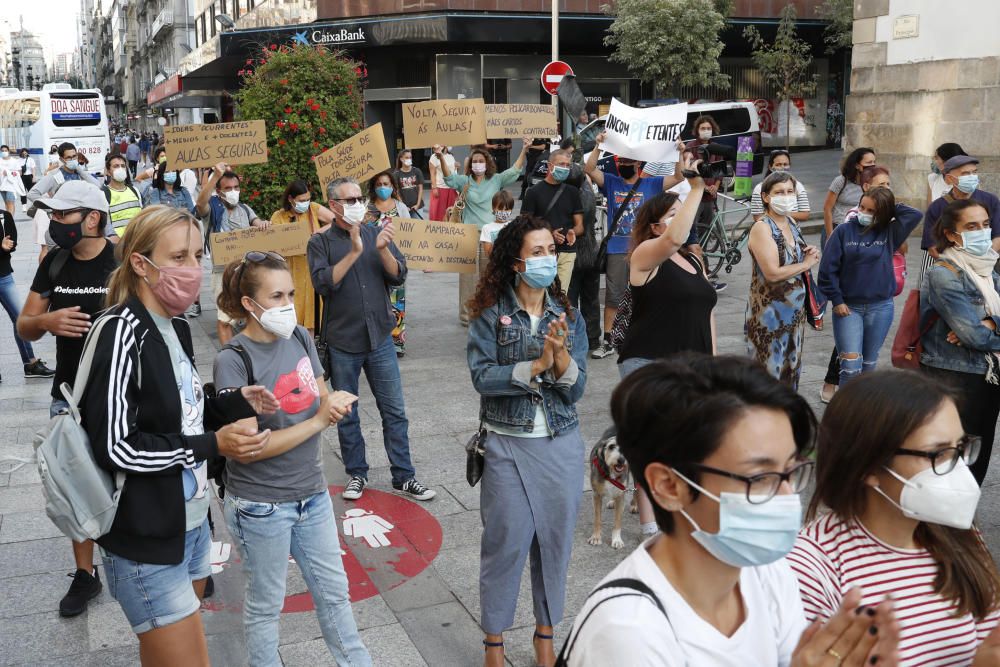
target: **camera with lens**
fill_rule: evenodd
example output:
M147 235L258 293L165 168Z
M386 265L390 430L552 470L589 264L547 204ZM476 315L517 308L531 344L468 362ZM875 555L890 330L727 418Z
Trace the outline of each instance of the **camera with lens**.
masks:
M710 162L710 154L708 146L703 145L697 147L697 159L702 160L697 166L698 175L706 179L711 178L720 179L734 176L734 169L727 161L723 160L715 162Z

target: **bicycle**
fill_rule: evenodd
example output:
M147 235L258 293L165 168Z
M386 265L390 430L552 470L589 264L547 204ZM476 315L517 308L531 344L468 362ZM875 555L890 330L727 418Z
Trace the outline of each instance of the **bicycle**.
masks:
M731 274L733 267L741 261L744 249L748 246L750 232L754 222L750 211L749 198L734 198L720 192L717 197L722 200L723 206L714 215L711 222L705 230L699 234L706 270L710 278L715 278L722 269ZM733 226L727 228L726 217L741 213L743 214Z

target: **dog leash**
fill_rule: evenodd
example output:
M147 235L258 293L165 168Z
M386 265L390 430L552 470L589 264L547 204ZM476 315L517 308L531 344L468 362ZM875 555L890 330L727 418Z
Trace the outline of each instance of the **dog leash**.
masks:
M623 483L610 477L610 470L607 469L605 464L601 461L597 455L595 455L591 462L595 467L603 479L620 490L625 491L634 491L634 487L631 489L627 489Z

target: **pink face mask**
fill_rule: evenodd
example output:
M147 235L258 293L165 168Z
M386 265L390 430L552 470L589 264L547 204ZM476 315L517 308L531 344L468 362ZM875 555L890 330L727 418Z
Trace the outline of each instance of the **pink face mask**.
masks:
M159 278L155 284L150 283L148 278L143 278L161 305L172 318L181 314L193 304L199 295L202 279L202 267L160 267L144 256L139 256L159 271Z

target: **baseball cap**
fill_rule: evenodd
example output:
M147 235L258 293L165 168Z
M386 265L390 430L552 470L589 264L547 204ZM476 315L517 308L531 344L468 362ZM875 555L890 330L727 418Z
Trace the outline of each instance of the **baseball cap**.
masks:
M967 164L979 164L979 160L971 156L965 155L959 155L951 158L946 161L943 166L942 171L943 174L947 174L950 170L961 167Z
M57 191L55 197L40 198L34 201L37 208L59 211L66 211L76 209L86 209L95 210L105 213L109 213L109 204L103 192L93 184L78 180L66 181Z

